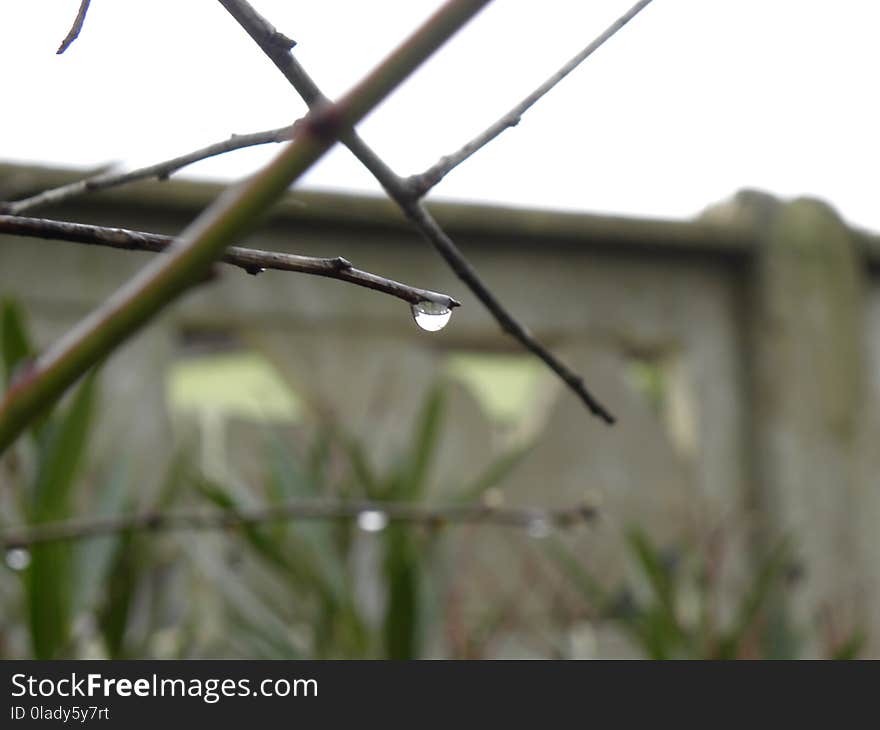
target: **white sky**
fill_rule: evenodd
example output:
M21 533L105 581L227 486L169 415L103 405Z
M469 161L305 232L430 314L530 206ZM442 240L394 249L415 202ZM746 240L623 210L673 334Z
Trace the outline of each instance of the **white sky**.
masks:
M688 216L748 185L786 196L813 194L829 200L851 221L880 231L880 112L877 77L880 64L880 3L870 0L658 0L526 115L521 124L455 170L435 191L432 197L665 217ZM0 159L80 166L119 161L127 166L151 163L239 133L281 126L302 115L304 108L284 78L214 0L93 0L82 35L63 56L54 55L78 8L79 0L4 0L0 5L0 57L3 85L0 119ZM631 5L633 0L497 0L359 127L366 140L401 174L418 172L467 140L520 99ZM298 41L297 56L328 96L340 95L439 4L438 0L254 0L255 7L282 31ZM344 149L336 149L302 181L304 186L378 192L377 184ZM235 178L253 170L275 150L271 146L195 165L185 174L202 178Z

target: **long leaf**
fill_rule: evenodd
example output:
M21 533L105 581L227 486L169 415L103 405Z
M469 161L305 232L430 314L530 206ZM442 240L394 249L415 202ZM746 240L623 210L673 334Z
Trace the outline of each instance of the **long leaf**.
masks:
M10 300L4 300L2 304L2 313L0 313L0 330L2 334L2 357L5 382L8 387L19 365L32 356L34 352L29 340L23 314L19 306Z
M572 551L557 538L552 538L546 541L546 548L548 552L568 575L586 600L599 615L604 615L611 604L611 597L601 584L581 563L572 553Z
M19 370L31 359L36 355L36 350L31 341L24 313L16 303L8 299L3 301L0 316L0 354L2 358L5 386L9 387ZM45 413L36 416L31 424L31 434L40 441L49 415Z
M145 582L156 542L155 536L145 536L127 532L120 537L110 565L105 575L104 590L100 598L96 615L108 656L113 659L143 655L147 648L134 646L128 630L137 596ZM190 467L188 453L192 450L183 445L171 456L153 505L156 512L161 512L170 508L187 480L187 473ZM114 509L110 504L118 499L122 502L124 478L119 483L107 485L108 491L106 509Z
M386 540L385 574L388 590L384 628L386 659L417 659L421 650L420 615L420 591L418 558L412 542L412 537L405 527L398 525L393 525L386 530Z
M113 560L106 574L106 588L96 614L99 629L103 637L106 650L110 659L126 658L125 639L132 607L140 582L147 556L141 539L129 532L121 537L118 549L113 556Z
M493 461L473 479L458 491L457 499L464 502L470 502L480 499L487 490L500 484L510 475L534 446L530 444L506 452Z
M96 380L94 370L85 380L75 395L67 411L53 426L41 455L37 476L32 495L31 519L36 522L62 519L69 516L71 488L82 463L91 426L96 396Z
M666 566L662 557L643 532L637 528L629 532L627 537L631 551L653 591L655 602L648 616L653 632L659 632L658 639L671 644L687 641L687 635L679 623L677 609L677 587L673 573Z
M387 482L379 478L369 460L362 446L351 438L345 438L342 443L356 482L361 491L370 499L385 499L389 497Z
M345 556L337 545L335 525L328 522L286 521L265 526L265 533L276 544L292 539L304 546L306 552L297 559L302 560L306 557L312 562L315 572L322 576L324 584L336 594L336 600L345 600L346 571ZM322 485L315 483L313 475L305 472L285 451L276 449L270 462L270 470L268 482L270 496L276 505L294 497L313 496L320 494Z
M74 587L73 604L76 611L90 607L99 591L101 586L106 584L107 575L112 567L115 555L122 542L122 537L117 534L91 538L81 541L76 547L76 583ZM125 468L120 462L112 469L107 477L103 479L90 506L89 512L96 517L111 517L122 513L130 497L130 482Z
M446 400L443 389L439 386L433 388L426 398L415 424L414 437L410 445L406 471L398 482L398 489L393 498L404 500L416 500L424 494L427 488L429 471L436 453L444 417Z
M84 457L95 399L95 380L93 371L76 393L70 407L51 432L40 459L36 483L32 491L31 522L36 523L62 520L71 516L72 486ZM64 542L38 545L33 548L31 561L26 577L31 636L35 657L42 659L57 657L66 649L69 640L73 582L72 547Z
M719 658L735 659L752 631L760 615L769 605L777 588L789 557L790 548L788 541L782 540L763 561L752 586L740 602L735 620L732 626L724 635L718 646Z

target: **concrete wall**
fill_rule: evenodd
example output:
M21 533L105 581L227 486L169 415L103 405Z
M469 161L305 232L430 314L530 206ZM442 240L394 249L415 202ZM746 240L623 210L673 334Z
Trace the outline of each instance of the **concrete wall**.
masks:
M599 574L610 580L626 574L620 535L635 522L663 542L723 535L729 549L724 581L732 595L740 590L751 560L783 534L792 536L803 575L792 604L800 623L832 625L841 634L858 625L869 629L872 654L880 655L880 462L876 446L880 425L880 247L872 236L850 230L824 203L808 200L785 202L746 192L691 222L661 222L448 205L435 207L439 219L508 307L580 372L620 420L612 430L600 424L547 375L536 446L504 489L510 502L564 505L596 491L603 495L603 520L577 539ZM289 252L347 257L359 267L458 297L464 304L444 331L428 335L415 327L403 302L329 280L275 272L254 278L231 268L160 317L109 361L104 380L108 410L101 442L106 451L134 443L145 464L160 464L172 444L163 385L183 331L226 330L267 355L298 393L369 441L379 460L392 454L423 395L452 352L519 351L386 201L295 192L246 244ZM0 294L22 301L43 344L49 342L135 272L149 256L64 243L0 237ZM49 217L175 233L218 193L214 186L174 182L98 194L45 213ZM460 479L485 465L498 441L498 432L466 388L454 387L437 483ZM524 610L540 611L540 580L523 571L509 535L489 532L475 541L462 569L497 576L498 592L521 591ZM0 182L21 192L68 179L68 173L0 167ZM663 374L664 392L660 409L633 385L632 373L641 362ZM248 430L244 425L230 448L243 475L258 467Z

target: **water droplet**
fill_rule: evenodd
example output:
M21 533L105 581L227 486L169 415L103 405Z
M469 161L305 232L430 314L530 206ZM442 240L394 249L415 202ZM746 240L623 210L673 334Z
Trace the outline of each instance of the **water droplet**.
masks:
M551 526L548 520L542 517L537 517L530 520L527 526L527 533L531 538L538 539L543 539L548 537L551 532Z
M448 305L423 299L422 301L411 306L413 317L417 325L424 330L431 332L435 332L444 328L451 318L451 310Z
M357 519L358 528L366 532L380 532L388 525L388 517L386 513L378 510L366 510L359 513Z
M12 548L6 552L5 559L7 566L12 570L17 571L21 571L26 569L30 563L31 559L29 551L21 548Z

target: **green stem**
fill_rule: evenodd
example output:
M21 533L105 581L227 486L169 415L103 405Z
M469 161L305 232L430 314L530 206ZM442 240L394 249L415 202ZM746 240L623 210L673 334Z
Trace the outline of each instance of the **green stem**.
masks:
M227 190L182 233L170 254L153 261L70 332L16 380L0 405L0 454L6 449L38 414L50 406L72 384L187 289L205 277L211 266L233 240L243 234L255 220L345 132L374 108L419 65L485 5L490 0L449 0L421 27L335 105L328 105L310 112L297 130L296 138L261 171L239 185Z

